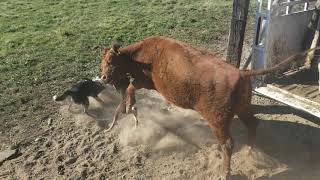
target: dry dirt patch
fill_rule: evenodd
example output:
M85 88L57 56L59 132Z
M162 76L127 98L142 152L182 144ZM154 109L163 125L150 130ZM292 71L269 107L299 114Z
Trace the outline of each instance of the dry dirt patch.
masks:
M21 149L22 155L15 159L5 162L0 168L0 178L9 179L50 179L54 178L59 179L161 179L217 179L221 168L222 159L217 142L206 123L198 114L193 111L170 106L155 92L141 90L138 95L139 126L134 128L133 115L128 115L119 120L114 129L108 133L104 131L112 119L113 112L118 102L111 102L103 93L101 97L107 102L103 106L91 99L90 112L97 117L94 118L84 115L78 107L73 107L71 113L67 109L67 104L63 104L60 109L61 117L53 120L53 125L40 137ZM318 139L320 135L319 127L294 114L296 112L288 107L273 103L261 98L255 97L254 101L261 105L255 105L255 111L262 112L256 115L262 120L258 129L258 140L257 147L250 152L245 144L247 135L245 127L235 118L232 128L232 133L235 140L235 149L232 158L232 172L234 179L277 179L281 180L318 179L320 164L319 159L320 143Z

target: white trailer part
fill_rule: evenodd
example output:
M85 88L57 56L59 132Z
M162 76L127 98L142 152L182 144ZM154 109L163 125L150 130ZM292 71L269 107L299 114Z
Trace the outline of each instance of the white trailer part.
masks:
M301 52L309 48L311 44L307 42L312 38L313 33L308 27L313 13L315 9L315 0L257 0L257 8L255 29L255 33L252 50L252 54L251 69L259 69L268 68L295 53ZM296 84L279 84L275 83L271 84L266 84L266 76L254 78L253 81L254 91L266 96L298 109L302 110L320 118L320 97L318 81L314 84L310 83ZM294 88L299 89L298 93L294 92ZM305 60L301 60L301 64L302 66ZM318 64L319 71L320 73L320 64ZM313 91L315 87L317 91ZM310 80L315 78L311 77Z

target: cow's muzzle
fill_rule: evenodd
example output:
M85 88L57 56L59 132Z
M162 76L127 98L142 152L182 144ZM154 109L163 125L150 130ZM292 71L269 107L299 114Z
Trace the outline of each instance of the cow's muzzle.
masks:
M105 81L106 79L107 81L107 76L106 75L102 75L100 79Z

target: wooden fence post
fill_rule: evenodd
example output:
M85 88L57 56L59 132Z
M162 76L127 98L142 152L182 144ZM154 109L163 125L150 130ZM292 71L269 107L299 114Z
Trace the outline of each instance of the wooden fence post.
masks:
M319 17L320 9L320 0L317 0L316 4L316 8L314 12L313 13L311 20L308 26L310 29L315 31L313 39L311 44L310 49L314 48L318 45L320 33L319 31L320 29L320 21ZM315 51L310 51L312 52L307 53L307 55L305 59L305 63L303 68L308 69L310 69L312 65L312 60L313 60L315 55Z
M242 50L246 25L247 18L250 1L251 0L233 0L233 7L231 23L230 27L228 45L226 61L232 64L238 68L239 68L241 59Z

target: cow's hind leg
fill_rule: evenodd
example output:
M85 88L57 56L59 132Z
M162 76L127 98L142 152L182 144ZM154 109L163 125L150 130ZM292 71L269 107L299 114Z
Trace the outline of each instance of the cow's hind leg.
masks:
M247 128L248 130L248 143L249 147L251 147L255 145L256 139L256 131L258 124L258 120L253 114L251 110L251 106L252 90L250 80L249 78L245 78L241 84L241 91L238 92L238 96L239 98L237 102L238 102L236 108L236 113L241 121L242 121Z
M229 116L228 118L223 118L221 117L213 119L210 120L209 123L210 126L213 131L214 134L217 138L223 154L223 173L224 179L229 179L230 175L231 167L230 169L231 158L233 147L233 140L230 134L230 130L229 130L232 117Z
M253 114L249 108L246 108L241 111L242 112L237 113L238 116L240 120L244 123L248 130L248 144L251 148L252 147L255 145L256 141L256 130L259 122L258 120Z

